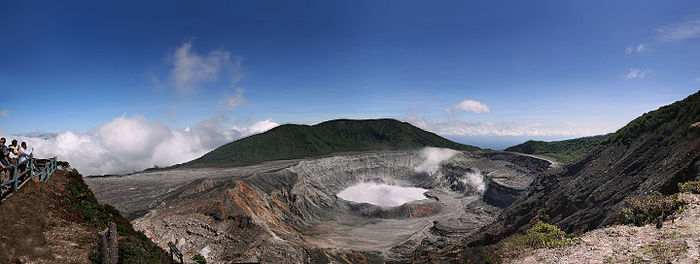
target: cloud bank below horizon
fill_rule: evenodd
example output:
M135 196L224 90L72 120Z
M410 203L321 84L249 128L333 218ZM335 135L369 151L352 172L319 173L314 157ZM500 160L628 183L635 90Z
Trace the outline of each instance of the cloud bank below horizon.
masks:
M85 133L78 133L69 131L46 137L34 137L28 134L14 136L8 135L1 135L10 141L15 138L19 141L26 141L29 147L35 147L34 155L38 157L48 157L57 156L61 160L66 160L75 168L85 175L123 174L142 170L156 166L163 167L185 162L201 156L219 146L237 139L266 131L279 125L269 120L259 121L245 127L226 127L220 118L210 118L190 127L181 130L171 129L158 121L150 122L140 115L134 115L129 117L122 116L96 127Z

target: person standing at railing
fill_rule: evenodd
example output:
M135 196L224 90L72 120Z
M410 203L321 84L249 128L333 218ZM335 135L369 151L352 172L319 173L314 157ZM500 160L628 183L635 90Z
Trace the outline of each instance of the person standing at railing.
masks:
M0 138L0 165L3 169L9 167L10 165L10 161L8 156L9 154L9 149L5 145L6 139L4 138Z
M8 156L10 151L5 145L6 139L4 138L0 138L0 166L3 168L0 171L0 184L4 183L9 179L10 171L8 167L10 167L10 161ZM9 189L9 185L3 187L0 191L0 196L4 196L4 195Z
M27 166L29 162L30 155L31 155L34 149L33 146L30 151L29 149L28 151L26 142L21 142L21 147L19 151L19 157L18 164L20 164L18 167L20 172L24 172L27 168ZM26 178L29 175L25 175Z
M18 142L15 138L8 147L9 151L9 157L8 157L11 164L16 164L19 156L19 149Z

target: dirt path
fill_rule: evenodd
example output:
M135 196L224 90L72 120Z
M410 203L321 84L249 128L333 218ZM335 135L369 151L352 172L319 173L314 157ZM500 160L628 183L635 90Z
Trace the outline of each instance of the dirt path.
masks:
M546 249L537 249L513 259L506 260L505 263L700 263L700 195L681 194L680 198L687 203L682 213L674 215L675 219L666 221L661 229L657 229L652 224L640 227L628 226L615 226L594 230L579 237L578 241L571 245L562 248Z

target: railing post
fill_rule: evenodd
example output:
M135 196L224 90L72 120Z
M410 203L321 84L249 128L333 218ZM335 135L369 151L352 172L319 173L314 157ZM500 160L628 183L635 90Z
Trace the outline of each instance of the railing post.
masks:
M12 187L12 191L13 193L17 191L18 187L18 168L19 164L15 164L17 165L14 165L14 171L12 179L13 181Z
M33 167L34 163L33 154L30 154L28 164L27 169L29 169L29 179L32 180L33 180L34 175L33 171Z
M48 181L50 179L50 175L55 171L56 167L56 157L54 157L50 160L49 165L51 168L50 172L46 175L45 180L46 181Z

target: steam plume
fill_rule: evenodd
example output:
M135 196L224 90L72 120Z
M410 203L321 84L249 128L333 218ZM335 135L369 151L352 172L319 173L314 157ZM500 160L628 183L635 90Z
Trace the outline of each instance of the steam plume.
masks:
M432 174L438 170L440 162L449 159L459 152L451 149L429 147L421 149L420 156L425 160L413 169L419 173L423 172L425 173Z

